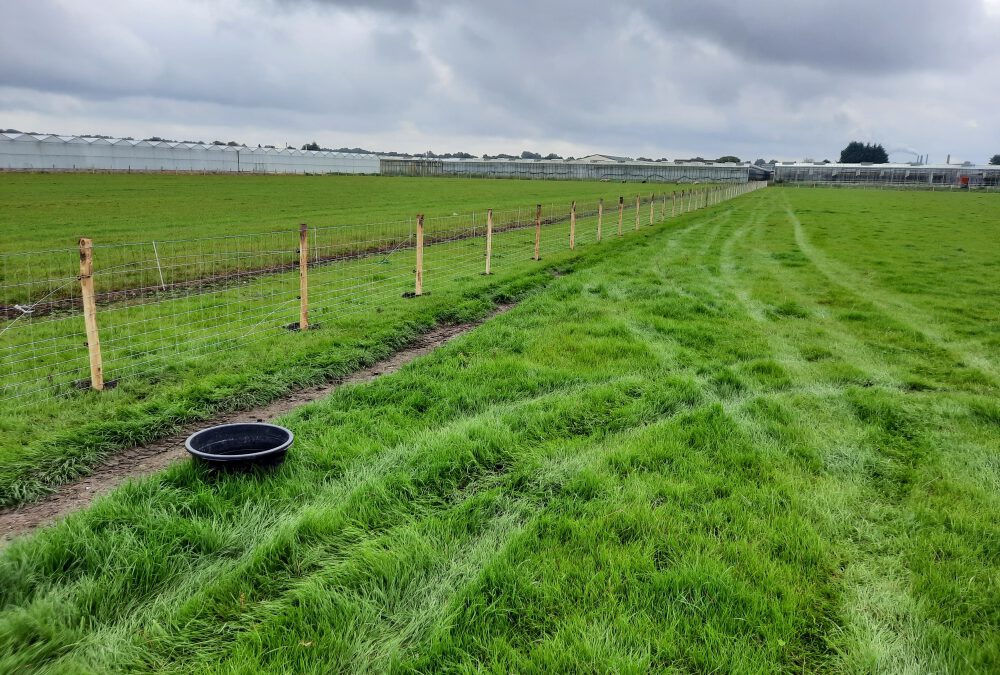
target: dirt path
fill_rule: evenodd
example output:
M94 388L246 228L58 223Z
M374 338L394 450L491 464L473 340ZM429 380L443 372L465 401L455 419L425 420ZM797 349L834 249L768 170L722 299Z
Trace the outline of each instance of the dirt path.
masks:
M448 341L474 328L486 320L509 310L514 305L502 305L482 321L464 324L438 326L417 338L410 346L375 364L345 377L321 386L300 390L262 407L231 413L191 425L173 435L144 446L135 447L117 454L95 468L92 474L61 486L52 494L39 501L0 511L0 542L54 521L75 511L86 507L96 498L109 492L128 478L151 474L187 457L184 441L188 435L201 428L225 423L270 421L302 405L325 397L344 384L364 382L396 371L409 362L432 351Z

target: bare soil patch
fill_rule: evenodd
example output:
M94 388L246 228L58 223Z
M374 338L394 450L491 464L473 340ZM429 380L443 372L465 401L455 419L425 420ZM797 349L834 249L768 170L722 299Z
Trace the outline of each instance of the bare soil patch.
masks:
M226 423L270 421L302 405L325 397L344 384L364 382L396 371L414 359L427 354L448 341L474 328L486 320L509 310L514 305L502 305L482 321L452 325L440 325L423 334L406 348L367 368L320 386L299 390L262 407L234 412L188 426L177 433L146 445L132 448L117 454L95 468L92 474L61 486L52 494L39 501L0 511L0 540L8 539L54 521L88 505L96 498L107 493L129 478L155 473L172 463L189 458L183 444L187 436L202 428Z

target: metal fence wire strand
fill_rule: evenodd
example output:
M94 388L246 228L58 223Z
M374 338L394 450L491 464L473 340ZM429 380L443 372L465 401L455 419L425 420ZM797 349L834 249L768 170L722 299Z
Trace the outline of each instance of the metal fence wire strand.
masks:
M415 218L388 221L307 228L304 241L309 250L301 257L299 229L192 239L93 245L93 292L105 381L158 376L165 371L278 336L293 341L303 313L299 266L307 263L309 327L361 312L372 312L413 293L417 251ZM77 248L0 254L0 412L46 398L70 395L92 385L80 279L80 252ZM423 253L423 291L492 282L485 277L487 254L492 275L526 273L535 267L536 205L494 210L489 251L487 245L488 211L425 217ZM572 202L542 204L539 233L539 258L570 254L597 243L598 201L577 201L574 222ZM684 193L639 194L639 229L655 225L705 204L691 187ZM605 199L601 223L601 242L618 239L619 200ZM708 203L718 203L760 188L761 183L716 187ZM636 195L623 194L622 235L628 236L635 229Z

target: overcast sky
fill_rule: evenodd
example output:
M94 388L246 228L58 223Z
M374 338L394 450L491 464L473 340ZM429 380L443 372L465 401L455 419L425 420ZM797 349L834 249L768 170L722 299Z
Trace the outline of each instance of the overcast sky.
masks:
M983 163L1000 148L1000 0L820 0L735 2L727 0L615 3L604 0L450 2L445 0L0 0L0 128L71 134L81 133L300 146L312 139L327 147L360 146L381 150L489 153L531 151L579 156L593 152L669 158L734 154L742 158L835 159L847 141L858 139L930 154L931 161L943 162L946 156ZM909 161L906 153L893 153L892 160Z

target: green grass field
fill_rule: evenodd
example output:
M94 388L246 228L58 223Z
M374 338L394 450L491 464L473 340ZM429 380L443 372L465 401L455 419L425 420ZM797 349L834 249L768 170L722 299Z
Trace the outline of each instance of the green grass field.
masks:
M596 182L375 177L371 176L255 176L139 174L8 174L0 175L0 253L74 247L82 235L104 245L155 240L191 239L233 234L251 234L286 229L293 232L302 221L317 227L388 222L409 218L419 212L431 217L498 209L577 201L616 200L619 195L633 196L693 186L620 184Z
M153 439L183 423L208 418L218 412L263 403L293 388L329 379L389 353L421 329L436 322L474 316L508 288L525 290L546 278L536 272L569 258L569 206L547 207L541 239L542 264L532 261L535 228L506 230L517 210L497 211L493 251L493 276L484 279L484 218L470 221L469 215L428 217L425 257L425 289L435 297L415 302L401 297L413 289L415 256L412 246L317 266L310 271L310 313L315 329L303 335L284 329L298 322L297 236L250 235L222 241L223 248L208 257L198 242L178 244L175 254L161 242L159 249L168 282L214 275L221 269L255 270L292 262L290 271L238 278L204 288L158 291L157 267L130 245L119 250L137 259L141 281L120 285L119 275L134 276L130 266L105 274L109 264L104 248L95 252L95 283L99 293L121 288L153 288L155 296L98 303L104 376L119 387L100 394L86 391L89 371L82 318L77 311L58 310L39 317L7 321L0 349L0 380L0 506L26 501L81 473L117 449ZM313 231L314 252L340 254L342 241L407 243L406 232L375 232L360 225ZM597 240L593 202L579 212L576 244L585 246ZM418 180L425 190L437 190L440 201L461 197L456 191L470 181ZM613 237L617 224L616 207L609 206L603 232ZM629 200L623 231L633 232L635 220L634 198ZM653 205L654 220L672 215L662 200ZM368 187L408 185L408 178L387 182L372 179ZM639 213L641 224L650 224L648 204ZM70 293L79 285L74 276L68 276ZM489 193L497 181L481 181ZM66 258L78 265L76 252ZM219 242L209 239L203 249Z
M457 227L484 226L488 207L530 224L537 204L542 203L546 219L556 213L567 214L571 202L594 204L601 198L614 210L621 195L630 206L636 198L679 190L700 191L705 185L644 185L595 182L376 177L370 176L204 176L141 174L4 174L0 176L0 309L42 301L64 301L78 297L78 239L84 236L93 240L99 293L158 286L164 273L169 283L177 284L212 276L239 273L295 262L299 224L309 225L314 249L330 256L390 248L412 239L416 213L424 213L428 238L450 238Z
M414 302L393 301L381 315L367 313L288 349L286 366L245 375L235 359L193 382L181 377L157 404L164 407L176 391L209 407L273 395L275 385L349 369L392 349L422 325L482 315L493 301L520 297L521 305L389 377L349 387L283 418L298 438L288 463L269 476L212 477L188 462L126 486L63 522L0 550L0 671L56 672L161 671L174 672L491 671L504 672L996 672L1000 667L1000 414L997 367L1000 362L1000 206L995 195L768 189L561 257L553 251L533 272L513 265L493 279L469 274ZM104 418L140 433L163 409L130 417ZM277 343L261 342L244 362L266 359Z

